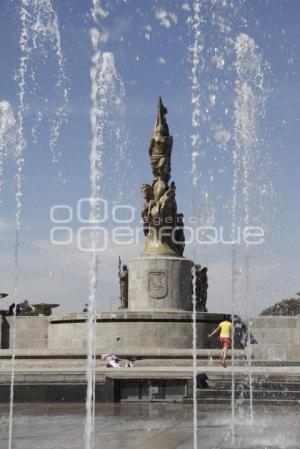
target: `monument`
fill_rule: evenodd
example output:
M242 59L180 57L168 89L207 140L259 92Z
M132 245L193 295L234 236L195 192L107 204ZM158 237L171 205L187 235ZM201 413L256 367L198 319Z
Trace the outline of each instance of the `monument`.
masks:
M190 397L192 390L191 369L194 343L196 346L196 355L201 365L215 354L209 350L219 348L218 336L208 340L208 334L223 320L224 314L207 313L207 293L208 287L207 268L185 257L184 216L177 209L175 182L171 178L171 159L173 143L166 119L167 110L159 97L157 117L150 143L149 152L153 178L151 183L142 184L143 203L141 213L144 227L145 245L141 255L125 264L119 263L120 306L114 311L96 313L91 329L87 304L81 313L52 314L50 310L58 305L41 303L30 306L27 301L17 305L22 312L15 317L9 316L14 313L2 313L0 344L2 350L10 350L12 339L12 323L15 322L15 348L19 351L16 361L18 369L23 370L29 365L31 372L22 374L21 382L26 386L19 389L18 400L40 397L44 402L45 398L75 401L86 399L86 374L87 332L92 329L95 340L96 394L97 400L113 402L132 397L149 400L164 397ZM123 359L136 359L135 368L124 373L104 367L99 357L112 353ZM6 398L9 398L10 382L5 383ZM196 300L196 314L193 313L193 296ZM240 334L247 332L240 321ZM32 367L36 367L36 372L32 380ZM2 364L6 363L5 352L2 356ZM53 371L50 377L48 365ZM235 338L238 333L236 325Z
M141 214L143 222L146 243L141 257L129 263L129 291L128 310L162 309L191 310L192 306L192 293L191 270L193 265L192 261L183 257L184 243L184 235L183 214L177 214L176 191L175 181L170 182L171 176L171 158L173 143L166 120L167 108L163 105L161 97L159 97L156 122L150 142L149 153L153 177L152 184L143 184L141 188L144 198L144 202Z
M97 314L96 337L97 352L108 352L118 336L117 350L120 355L145 357L176 357L184 352L189 353L193 347L192 280L192 273L196 272L196 316L197 348L212 348L218 345L217 340L207 338L207 333L223 319L223 314L212 314L207 312L207 268L196 264L184 256L185 243L183 214L178 211L176 199L176 184L171 178L171 161L173 142L166 119L167 109L159 96L156 121L149 145L149 155L153 179L151 183L142 183L141 190L144 199L141 212L145 238L145 246L140 256L122 266L119 258L120 307L114 312L102 312ZM62 349L62 345L66 345L65 349L72 350L85 349L86 315L82 314L49 317L49 346L51 350Z

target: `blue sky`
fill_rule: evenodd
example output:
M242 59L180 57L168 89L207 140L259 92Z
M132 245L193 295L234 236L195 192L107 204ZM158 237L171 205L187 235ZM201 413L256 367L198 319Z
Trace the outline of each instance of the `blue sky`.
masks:
M261 55L264 74L264 88L267 95L265 117L258 116L257 134L261 140L262 161L253 180L254 198L261 188L257 179L263 179L274 188L274 195L265 198L262 223L267 233L266 244L251 253L252 265L251 303L255 312L281 298L290 296L299 290L299 226L300 222L298 176L300 130L299 126L300 80L299 74L300 4L292 0L217 1L202 2L203 67L199 73L199 83L203 121L199 129L203 156L197 159L197 170L201 175L196 191L197 215L205 208L202 197L203 189L207 188L209 208L213 209L217 226L225 226L225 232L230 233L230 206L232 198L232 168L234 89L236 78L234 44L239 33L245 33L255 40L257 54ZM90 117L90 73L92 50L89 31L93 24L90 13L91 2L51 1L57 14L69 93L68 122L62 126L57 148L61 155L58 165L52 165L49 147L49 130L55 107L63 102L62 91L56 86L58 73L57 62L51 42L43 42L43 50L33 48L26 83L25 148L24 155L23 204L20 258L19 297L34 302L41 300L61 303L64 310L80 310L88 295L88 256L78 252L75 247L53 248L49 241L50 228L49 209L53 204L68 204L75 209L78 200L89 195L89 159L91 136ZM189 19L192 15L193 1L116 1L101 2L108 14L101 25L108 31L108 41L103 43L102 52L113 52L117 73L125 88L124 104L126 109L122 124L128 137L125 153L131 164L118 163L119 152L113 140L106 139L103 151L103 176L101 182L101 192L112 205L117 199L122 186L127 201L139 210L141 205L140 184L152 181L148 155L148 145L155 118L157 98L161 95L169 110L168 119L170 130L174 138L172 173L177 186L177 207L187 217L191 214L192 182L191 176L192 146L191 66L189 47L195 40ZM18 108L18 84L15 78L20 56L20 1L1 0L0 52L2 63L0 67L0 100L9 101L16 115ZM12 154L5 164L3 203L0 207L0 289L12 293L13 279L14 215L14 164ZM230 310L231 284L231 248L219 246L198 248L199 263L208 264L210 274L209 307L211 311ZM119 248L112 246L101 256L99 310L117 306L117 260L119 255L127 261L139 255L141 247L131 246ZM216 129L228 131L231 136L224 149L214 137ZM207 112L210 89L217 89L217 103L213 111ZM40 111L43 115L35 144L32 138L32 127L37 124L36 115ZM215 51L224 57L224 67L220 70L212 61ZM229 30L224 34L216 24L215 16L221 18ZM65 183L57 183L57 171L62 171ZM265 165L264 154L269 154L272 163ZM256 204L252 204L253 220L257 212ZM72 225L76 231L78 224L75 219ZM34 70L35 82L31 77Z

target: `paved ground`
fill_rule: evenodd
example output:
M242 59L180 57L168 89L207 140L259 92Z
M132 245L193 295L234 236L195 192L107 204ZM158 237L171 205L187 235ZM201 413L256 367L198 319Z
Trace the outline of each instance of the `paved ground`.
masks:
M193 449L193 410L191 405L154 403L150 404L132 404L97 405L95 425L95 449ZM216 409L209 406L198 408L197 439L199 449L226 449L230 448L241 449L299 449L300 433L299 423L300 409L275 407L270 408L254 408L254 418L252 423L249 419L249 409L237 409L234 425L232 423L231 411L229 407L220 406ZM64 405L58 406L37 404L21 406L16 404L15 408L13 432L14 438L14 449L84 449L84 433L85 417L84 406ZM8 417L8 407L1 406L0 449L7 449Z
M194 448L193 431L193 404L153 403L122 403L120 404L98 404L95 423L95 449L190 449ZM230 406L222 405L212 406L198 403L197 437L198 449L300 449L300 406L268 406L254 405L254 419L252 423L249 419L250 414L249 405L236 407L234 422ZM13 425L14 449L84 449L85 414L84 405L74 404L59 404L55 405L39 404L15 404ZM193 374L191 367L143 367L115 369L97 366L97 377L138 378L191 378ZM17 370L16 378L46 379L48 375L54 382L59 376L66 381L71 378L85 380L85 369L77 367L69 368L64 374L59 365L55 368ZM251 368L252 374L273 376L300 376L300 366L256 366ZM0 405L0 449L7 449L8 423L8 405ZM198 370L207 372L210 377L223 375L230 377L232 372L231 367L224 369L221 365L207 366L198 365ZM250 368L238 366L234 368L236 376L247 376ZM0 369L0 380L10 375L8 371Z

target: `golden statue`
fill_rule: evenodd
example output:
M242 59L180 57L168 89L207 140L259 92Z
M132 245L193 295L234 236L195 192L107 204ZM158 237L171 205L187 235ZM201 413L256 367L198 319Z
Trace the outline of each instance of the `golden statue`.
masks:
M143 184L141 189L145 200L142 211L142 216L144 227L144 231L146 238L146 246L142 255L156 255L177 256L182 257L184 245L183 243L184 239L182 221L180 223L180 217L182 214L177 215L176 192L176 187L174 181L169 185L171 174L171 156L173 143L173 139L170 135L168 125L166 121L167 108L163 105L161 97L159 97L158 106L157 117L150 143L149 149L152 171L154 178L152 185L147 184ZM176 238L180 233L180 243ZM180 229L178 233L178 225Z

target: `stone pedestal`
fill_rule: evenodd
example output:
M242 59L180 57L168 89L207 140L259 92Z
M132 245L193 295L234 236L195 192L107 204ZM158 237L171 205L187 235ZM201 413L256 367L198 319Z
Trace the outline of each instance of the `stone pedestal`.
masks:
M129 293L128 310L156 310L169 309L190 311L192 308L191 295L192 297L192 286L191 271L193 264L191 260L178 257L148 256L150 257L141 257L132 261L128 264L129 272Z
M106 312L98 313L96 319L96 350L97 354L104 352L115 352L119 354L136 357L181 357L185 349L191 357L193 344L193 317L191 312L170 310L160 311L136 311L120 310L116 312ZM58 350L68 352L86 350L87 320L87 313L71 313L49 317L49 350ZM196 316L197 349L220 347L218 335L210 339L206 336L223 320L224 315L198 312ZM118 336L120 341L115 342Z

